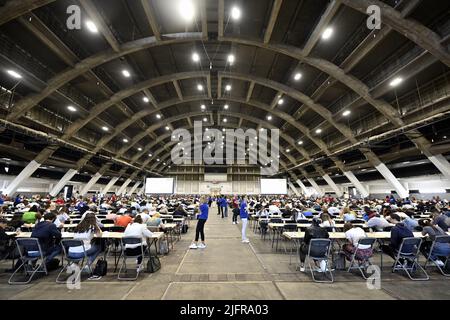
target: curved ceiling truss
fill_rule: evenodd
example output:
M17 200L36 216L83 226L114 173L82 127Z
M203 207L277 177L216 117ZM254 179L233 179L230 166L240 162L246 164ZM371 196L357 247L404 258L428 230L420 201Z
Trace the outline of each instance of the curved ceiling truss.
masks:
M39 93L27 96L16 103L12 111L6 118L10 121L16 121L27 111L68 83L80 76L103 64L142 50L154 47L199 41L204 38L204 33L194 33L165 34L162 41L160 36L148 37L125 43L114 49L104 51L87 58L49 80L45 89ZM274 44L265 41L225 37L219 33L218 41L255 47L290 57L315 68L342 83L371 105L398 128L404 124L398 111L386 102L375 98L371 95L368 87L361 81L347 73L342 69L329 61L305 55L302 49L283 44ZM436 47L436 43L440 40L438 36L430 30L422 25L397 16L396 10L381 3L388 14L388 18L385 23L430 52L444 63L449 65L448 52L443 48ZM116 93L109 100L95 106L88 117L74 122L63 135L63 139L69 139L84 126L111 106L134 94L159 83L194 77L206 77L209 85L211 81L211 73L190 72L182 74L168 74L159 78L146 81ZM271 80L258 78L250 75L231 73L219 73L219 78L235 78L266 86L290 96L317 113L331 124L339 132L353 144L358 141L348 127L335 121L326 107L314 102L311 98L285 85ZM297 121L294 117L256 101L248 101L244 99L226 97L221 99L246 104L270 113L284 120L302 133L321 149L326 155L330 154L327 145L321 140L311 134L309 129ZM174 105L177 101L158 103L155 109L138 112L115 128L114 133L101 139L94 150L99 151L119 133L130 125L146 116ZM53 1L23 1L22 5L14 4L1 9L2 15L1 24L18 17L25 12L46 4ZM134 138L132 143L119 151L118 155L122 155L146 135L159 128L164 121L156 125L151 126ZM343 3L357 10L363 5L371 4L380 4L379 1L355 0L342 0ZM294 147L309 161L310 155L302 148L298 148L293 140ZM376 162L376 158L366 150L364 153L370 162ZM406 21L411 28L407 31L401 23ZM193 101L189 98L178 101L178 103ZM337 162L338 168L343 166ZM396 17L401 20L394 21ZM201 99L212 98L208 96Z

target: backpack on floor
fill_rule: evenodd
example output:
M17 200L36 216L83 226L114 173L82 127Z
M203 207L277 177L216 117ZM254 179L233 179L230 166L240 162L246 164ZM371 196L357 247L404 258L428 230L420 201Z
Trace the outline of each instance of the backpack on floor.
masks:
M332 268L336 270L345 270L346 268L346 257L344 253L340 252L338 253L334 253L333 255L332 264Z
M156 255L154 256L150 256L149 260L147 264L147 272L150 273L154 273L161 269L161 264L159 259Z
M160 241L159 249L159 253L163 255L164 255L168 254L169 250L168 247L168 243L165 241Z
M47 272L48 271L53 271L58 269L59 268L60 260L56 258L54 258L46 263Z
M101 277L106 275L107 273L107 261L102 258L100 258L97 262L93 272L94 275L97 276Z

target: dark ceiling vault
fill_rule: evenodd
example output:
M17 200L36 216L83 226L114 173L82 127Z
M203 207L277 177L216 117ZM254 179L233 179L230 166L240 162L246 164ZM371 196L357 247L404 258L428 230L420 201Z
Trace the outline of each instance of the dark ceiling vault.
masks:
M171 134L164 128L192 128L194 121L206 117L209 128L280 128L281 173L288 173L292 176L312 176L305 168L312 165L314 173L322 176L331 169L345 171L357 166L372 167L384 161L392 150L398 150L400 155L430 156L449 152L448 143L436 148L436 143L450 133L445 123L450 114L448 97L450 56L448 51L450 28L449 3L414 0L393 1L361 0L260 0L230 1L226 0L194 1L196 9L195 21L185 25L175 18L177 0L107 1L103 0L8 1L0 9L0 35L3 44L0 48L0 113L3 126L11 131L40 136L44 144L34 159L41 164L54 161L59 148L70 148L82 153L71 166L78 171L92 167L92 161L100 156L109 161L98 169L102 174L118 164L120 176L131 170L131 180L141 174L167 174L170 164ZM84 24L88 18L97 26L98 34L91 34L86 30L66 30L66 7L71 4L80 4ZM372 4L382 7L382 29L367 30L365 9ZM379 144L395 135L402 135L404 141L380 149ZM232 5L241 6L242 16L238 22L229 17ZM2 71L16 69L24 78L18 83ZM322 34L330 25L334 31L331 39L323 40ZM404 82L394 89L389 82L400 76ZM236 58L233 64L226 62L230 53ZM199 55L199 62L191 61L194 51ZM128 78L122 75L124 68L131 74ZM68 105L74 106L77 112L67 111ZM231 85L232 90L226 92L225 85ZM201 93L197 88L200 83L203 87ZM325 164L317 159L327 159Z

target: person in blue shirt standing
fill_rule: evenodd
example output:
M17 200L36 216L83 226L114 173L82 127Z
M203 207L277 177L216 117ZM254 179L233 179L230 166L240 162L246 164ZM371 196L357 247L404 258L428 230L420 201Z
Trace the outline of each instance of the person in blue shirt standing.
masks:
M242 243L249 243L249 240L246 235L246 231L248 220L247 201L248 201L246 196L244 196L240 204L240 216L242 223Z
M220 204L222 208L221 210L222 212L222 218L227 217L228 217L228 205L226 196L224 196L221 198L221 202Z
M207 199L203 196L200 200L200 208L199 206L200 213L198 217L198 220L196 228L196 232L195 241L191 244L189 248L192 249L198 249L196 248L202 249L206 248L204 230L204 226L208 218L209 208ZM199 235L201 238L201 244L197 245L199 239Z

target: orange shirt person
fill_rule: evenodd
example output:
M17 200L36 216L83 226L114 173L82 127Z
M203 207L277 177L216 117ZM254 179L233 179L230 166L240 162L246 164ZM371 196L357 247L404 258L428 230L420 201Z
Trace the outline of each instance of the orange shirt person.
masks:
M128 212L123 215L121 215L117 216L116 221L115 219L115 224L116 226L120 226L125 228L132 222L132 218Z

